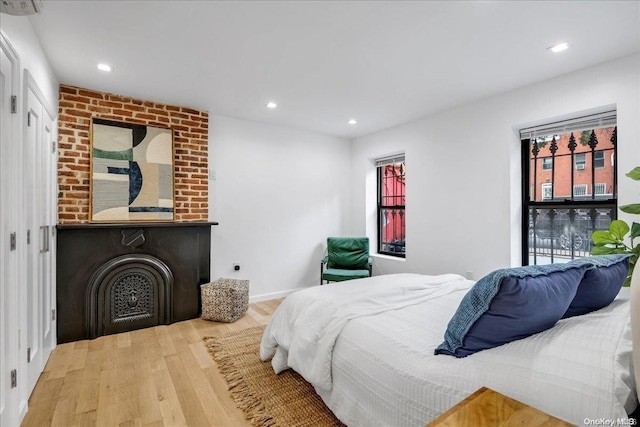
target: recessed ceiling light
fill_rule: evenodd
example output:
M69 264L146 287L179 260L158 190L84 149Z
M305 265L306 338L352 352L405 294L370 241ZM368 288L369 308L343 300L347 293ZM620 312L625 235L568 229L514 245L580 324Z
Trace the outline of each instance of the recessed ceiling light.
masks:
M266 105L267 108L273 109L277 108L278 104L274 102L268 102Z
M358 123L357 120L353 119L350 119L348 122L348 124L353 125L357 124Z
M554 53L558 53L568 49L569 46L567 42L563 42L553 46L546 48Z
M98 65L97 63L97 68L102 71L109 72L113 71L112 70L112 68L110 65L103 63L99 63Z

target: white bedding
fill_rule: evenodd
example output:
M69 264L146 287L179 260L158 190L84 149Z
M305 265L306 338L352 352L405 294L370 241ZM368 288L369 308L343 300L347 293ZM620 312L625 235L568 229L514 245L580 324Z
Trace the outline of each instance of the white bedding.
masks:
M329 387L322 381L310 380L318 393L336 416L349 426L422 426L483 385L572 423L581 425L590 419L625 417L636 405L631 356L631 337L628 301L617 299L611 305L591 314L562 320L551 329L536 335L460 359L444 355L434 356L433 351L442 341L447 324L463 296L473 283L452 275L448 280L433 279L440 276L388 275L315 288L309 300L304 295L293 298L289 308L288 297L281 306L294 317L307 314L307 309L318 301L327 305L333 291L349 294L354 299L358 293L368 300L369 284L374 279L390 284L410 280L432 282L431 296L418 303L406 305L402 309L380 310L351 317L340 329L330 352ZM301 323L278 310L263 337L275 349L282 347L281 356L286 356L286 349L294 346L292 341L278 341L280 336L292 338L305 333L306 323L323 316L317 311ZM295 370L313 369L316 360L302 355ZM313 351L307 347L305 354Z
M272 364L276 373L288 368L293 368L315 387L325 390L330 390L332 386L331 371L331 360L335 341L348 321L364 316L370 316L433 300L456 289L468 289L468 281L461 276L453 274L434 276L426 276L414 274L396 274L391 281L388 276L381 276L355 281L364 285L356 286L352 280L349 286L339 283L306 289L290 295L277 309L266 328L261 342L260 355L263 361L273 357Z

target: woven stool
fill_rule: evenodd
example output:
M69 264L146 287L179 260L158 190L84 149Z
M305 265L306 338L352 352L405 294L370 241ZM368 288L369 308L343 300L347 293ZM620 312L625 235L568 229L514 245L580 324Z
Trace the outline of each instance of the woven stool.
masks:
M229 323L233 322L245 314L248 310L249 290L249 280L241 280L220 278L211 283L201 286L202 312L202 319L207 320L225 322Z

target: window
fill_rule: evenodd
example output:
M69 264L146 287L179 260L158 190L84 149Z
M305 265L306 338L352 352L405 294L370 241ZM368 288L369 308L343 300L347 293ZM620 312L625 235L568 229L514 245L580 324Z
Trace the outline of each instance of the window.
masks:
M573 193L574 197L577 196L586 196L587 194L587 184L577 184L573 186Z
M521 130L523 179L522 256L522 265L566 262L575 258L589 255L592 246L591 235L595 229L608 229L610 222L616 218L617 210L616 144L617 140L616 111L603 113ZM549 171L544 165L547 161L553 166ZM612 162L605 162L609 157Z
M406 257L405 237L406 167L404 155L376 160L378 200L377 208L378 212L378 253L400 257Z
M594 167L597 168L604 168L605 164L605 155L604 151L595 151L594 154Z
M605 195L606 193L606 183L596 183L594 187L594 194L597 195Z
M542 199L545 200L552 199L552 184L550 183L543 183L541 189L542 187Z
M553 162L553 158L551 157L546 157L542 159L542 169L545 170L551 170L552 168Z
M577 184L573 186L573 196L586 196L587 194L587 185L585 184Z

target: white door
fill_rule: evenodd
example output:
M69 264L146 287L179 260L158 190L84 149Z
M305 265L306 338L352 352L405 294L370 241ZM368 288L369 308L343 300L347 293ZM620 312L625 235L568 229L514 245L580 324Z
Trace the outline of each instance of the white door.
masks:
M27 272L26 293L27 303L25 307L27 312L26 337L26 358L28 363L27 384L27 389L31 390L35 385L41 371L39 367L42 358L40 334L42 303L40 288L41 272L39 267L40 251L44 243L39 202L40 194L39 187L40 165L37 161L38 155L38 146L42 140L42 106L31 91L27 91L26 129L24 145L24 164L35 166L24 168L24 189L25 205L23 211L26 218L27 234Z
M54 196L58 193L52 190L53 168L54 162L53 149L54 135L52 118L45 112L43 119L43 140L38 149L41 174L39 178L39 200L42 205L40 216L40 221L42 225L43 245L39 254L39 270L42 304L41 324L42 348L42 369L56 343L52 311L55 305L53 286L55 282L53 272L54 259L52 255L54 224L52 220L53 216Z
M25 204L24 213L27 219L27 284L26 288L27 314L26 358L28 362L27 388L30 392L35 385L54 345L51 313L52 305L52 285L54 281L52 277L51 240L51 219L52 201L51 186L53 122L45 108L41 92L28 72L25 72L26 94L26 128L24 146L24 154L25 164L30 164L35 166L24 170L25 196Z
M16 135L18 131L17 114L12 113L11 98L17 91L18 67L17 56L9 47L7 42L0 33L0 425L5 426L17 425L19 420L19 403L18 388L14 386L12 378L14 372L17 380L19 337L17 318L18 296L18 251L14 249L13 238L17 229L17 212L19 208L16 204L17 191L15 189L19 169L15 164L18 142Z

